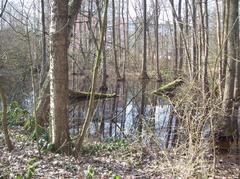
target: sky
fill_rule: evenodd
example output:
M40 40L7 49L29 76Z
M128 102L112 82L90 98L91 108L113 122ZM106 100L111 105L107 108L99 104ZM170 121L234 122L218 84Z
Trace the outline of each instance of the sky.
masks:
M160 14L159 19L160 23L166 21L171 21L172 17L171 15L171 11L168 4L168 0L157 0L159 1L160 9ZM134 18L136 17L136 13L135 8L137 8L139 13L140 10L142 13L142 8L141 8L143 0L129 0L129 11L130 17ZM39 3L39 0L10 0L8 1L12 4L18 4L20 2L25 2L23 3L27 6L26 7L32 6L34 2L37 3ZM155 2L155 0L147 0L148 12L148 16L151 12L150 7L152 2ZM126 0L125 1L126 3ZM184 1L183 2L184 4Z
M169 5L168 0L158 0L159 4L160 15L159 16L159 21L160 23L164 23L166 21L172 21L172 15L171 10ZM129 13L131 17L136 17L136 15L134 7L136 8L136 7L140 8L142 6L141 3L142 5L142 0L129 0ZM148 13L146 14L152 13L149 11L153 11L150 8L152 2L156 3L155 2L155 0L147 0L147 1L148 10L147 8Z

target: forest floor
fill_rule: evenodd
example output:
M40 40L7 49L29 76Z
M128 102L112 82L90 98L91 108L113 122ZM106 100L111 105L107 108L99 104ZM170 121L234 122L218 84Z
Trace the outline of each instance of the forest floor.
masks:
M204 178L213 178L213 173L210 169L212 164L207 159L201 162L204 164L202 166L196 166L187 162L186 156L182 156L174 157L177 155L171 155L171 151L160 151L148 146L140 146L136 144L131 144L131 145L120 142L116 143L93 143L87 147L83 153L76 160L74 157L48 152L39 156L39 154L36 143L32 141L23 134L21 129L17 129L11 130L12 136L12 140L14 141L15 149L11 152L6 151L4 144L3 136L0 132L0 178L16 178L16 175L23 179L23 176L31 178L177 178L175 177L185 178L188 176ZM216 161L215 178L240 178L240 165L239 167L240 156L235 154L218 156ZM209 159L214 157L210 155ZM200 167L202 170L196 169Z

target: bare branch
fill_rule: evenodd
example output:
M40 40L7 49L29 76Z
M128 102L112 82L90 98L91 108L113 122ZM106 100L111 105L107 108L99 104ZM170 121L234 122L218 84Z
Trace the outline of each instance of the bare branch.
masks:
M8 1L9 0L6 0L1 13L0 12L0 17L1 19L3 15L7 5Z

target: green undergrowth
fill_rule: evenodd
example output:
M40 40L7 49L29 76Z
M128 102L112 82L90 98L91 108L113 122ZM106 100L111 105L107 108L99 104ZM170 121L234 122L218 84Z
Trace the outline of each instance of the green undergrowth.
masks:
M96 156L102 154L119 150L127 150L128 148L128 144L125 140L121 139L109 138L100 143L90 144L83 145L85 146L81 149L81 154L87 156Z
M28 110L23 108L18 102L14 101L15 102L10 103L8 107L7 112L8 125L11 127L22 126L24 130L20 132L15 132L14 134L14 138L15 138L17 142L22 142L27 141L30 139L37 142L38 148L42 153L47 153L52 149L52 145L49 143L50 139L48 130L37 124L35 119Z
M10 103L8 107L7 112L8 125L12 127L15 126L23 126L26 120L31 120L32 118L31 114L25 109L22 107L21 106L18 102L14 101L15 102ZM2 112L1 110L0 115L1 116L2 116ZM0 117L0 121L2 120L1 117Z
M99 175L97 175L97 172L96 172L94 167L90 165L89 165L87 169L87 170L84 171L84 172L86 179L92 179L99 178ZM114 179L121 179L121 178L120 176L115 174L110 171L108 174L108 177Z

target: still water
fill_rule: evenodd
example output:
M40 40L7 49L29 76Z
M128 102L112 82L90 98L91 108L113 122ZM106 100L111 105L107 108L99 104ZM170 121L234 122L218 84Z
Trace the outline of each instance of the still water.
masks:
M140 132L145 141L150 140L153 136L163 147L166 143L166 139L168 142L168 147L171 146L171 142L173 139L173 132L175 129L175 118L171 114L172 106L165 100L151 94L152 91L158 88L161 85L155 81L128 81L124 82L117 82L108 86L108 93L117 93L118 97L113 99L106 99L96 100L94 114L89 130L89 136L112 137L122 137L130 139L134 139ZM79 127L81 128L87 107L88 101L82 101L72 107L70 111L70 133L76 136L79 132Z

